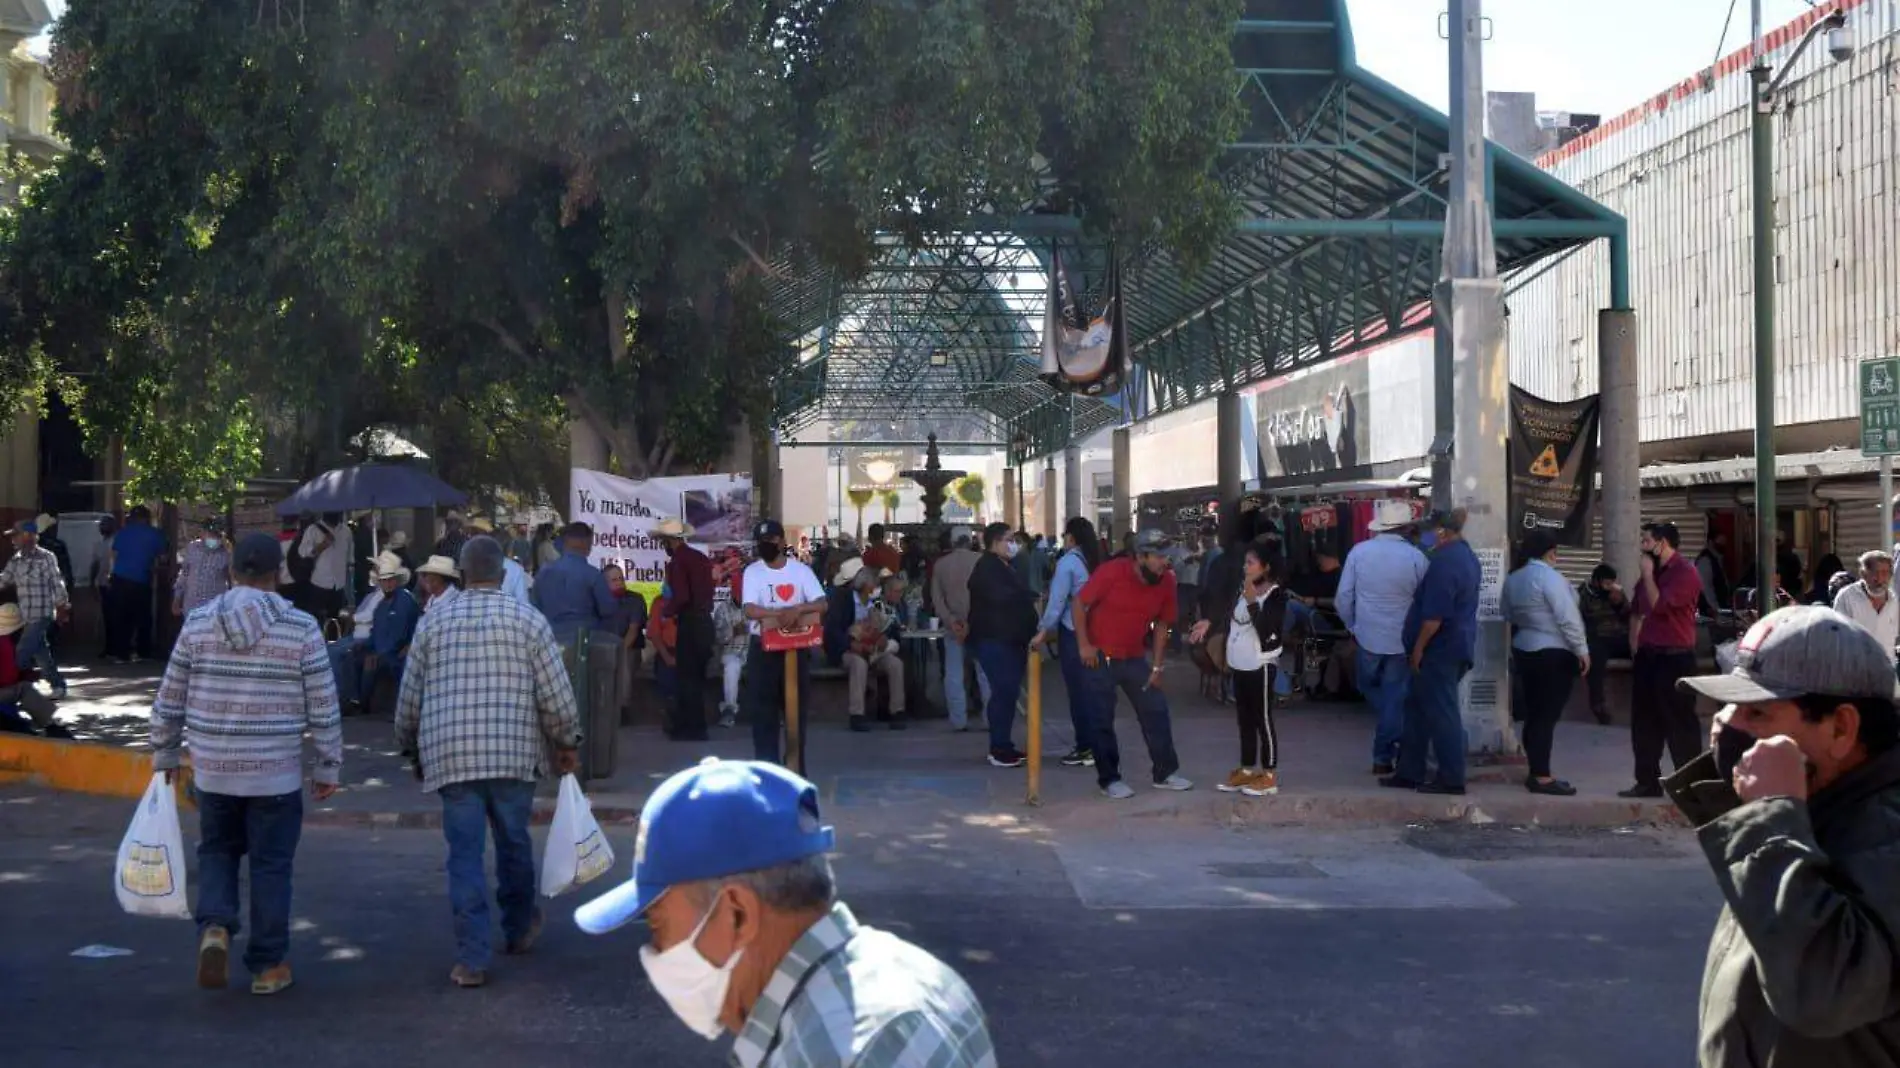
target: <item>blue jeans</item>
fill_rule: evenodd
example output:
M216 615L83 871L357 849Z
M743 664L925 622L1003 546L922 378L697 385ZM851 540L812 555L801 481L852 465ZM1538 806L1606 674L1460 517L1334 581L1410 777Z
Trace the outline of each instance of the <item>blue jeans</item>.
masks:
M1412 681L1409 663L1405 654L1381 654L1369 652L1361 645L1355 655L1356 684L1376 714L1375 735L1372 748L1373 764L1395 766L1398 747L1405 728L1407 696Z
M532 923L536 890L533 843L529 831L535 783L509 779L487 779L448 784L439 790L443 806L443 829L449 848L447 870L457 946L457 963L476 970L486 970L491 958L491 932L484 861L486 839L492 829L496 847L497 898L504 935L512 941L526 936Z
M1402 778L1421 783L1426 781L1428 745L1438 762L1437 783L1450 787L1463 787L1466 783L1466 741L1458 690L1461 679L1470 667L1468 663L1451 655L1435 654L1428 648L1419 670L1412 680L1407 699L1404 736L1397 773Z
M960 731L968 726L968 698L965 681L966 645L953 637L946 637L943 643L944 667L944 689L946 708L951 727ZM979 662L977 673L981 701L987 706L992 690Z
M289 945L293 862L301 831L303 806L302 791L267 797L245 797L197 791L200 820L199 864L196 921L200 931L211 925L223 927L235 938L241 931L239 871L240 859L249 856L251 933L244 950L243 963L255 975L284 962Z
M1026 644L995 641L973 643L972 650L978 662L980 676L986 676L990 690L986 696L985 715L990 737L990 747L993 751L1013 749L1012 737L1017 702L1026 672L1028 651Z
M43 679L55 688L63 689L67 684L58 670L50 640L53 620L49 618L34 622L24 630L16 651L17 666L23 670L36 668Z
M1120 779L1119 750L1114 725L1118 688L1127 695L1135 710L1152 763L1152 781L1159 782L1179 771L1179 760L1172 740L1170 712L1165 694L1160 688L1149 686L1151 663L1144 657L1112 660L1104 655L1100 666L1089 672L1091 695L1089 710L1093 720L1089 743L1096 761L1098 782L1103 788Z
M1058 659L1069 703L1069 711L1077 749L1090 749L1093 730L1093 717L1089 710L1094 695L1090 686L1088 669L1083 665L1079 653L1079 646L1074 631L1058 624Z

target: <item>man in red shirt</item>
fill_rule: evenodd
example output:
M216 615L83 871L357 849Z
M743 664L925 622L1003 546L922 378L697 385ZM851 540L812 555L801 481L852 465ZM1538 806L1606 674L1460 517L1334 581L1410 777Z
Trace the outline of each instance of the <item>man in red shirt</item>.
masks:
M1674 767L1680 769L1696 758L1705 746L1693 695L1678 688L1677 681L1696 674L1696 607L1703 588L1694 564L1679 553L1680 533L1674 523L1656 523L1643 532L1640 577L1635 593L1633 613L1637 618L1632 673L1631 724L1636 784L1618 795L1625 798L1662 798L1661 759L1666 744Z
M660 614L677 624L675 705L668 733L674 741L706 741L708 736L703 697L707 668L714 651L712 612L716 590L710 558L686 541L694 531L681 520L668 517L654 528L654 536L660 541L668 558L664 576L672 597Z
M1152 784L1158 789L1181 791L1192 789L1192 783L1178 774L1179 762L1172 739L1169 707L1161 686L1167 637L1177 614L1177 584L1165 552L1170 542L1164 533L1150 530L1135 536L1132 555L1111 559L1096 569L1073 603L1079 656L1089 672L1094 737L1075 743L1094 752L1098 781L1104 795L1113 799L1133 797L1133 790L1120 778L1118 746L1114 729L1117 686L1127 695L1135 709L1153 765Z
M867 544L862 553L862 557L866 568L886 570L894 574L898 573L902 567L901 554L897 548L888 543L886 528L881 524L874 523L867 529Z

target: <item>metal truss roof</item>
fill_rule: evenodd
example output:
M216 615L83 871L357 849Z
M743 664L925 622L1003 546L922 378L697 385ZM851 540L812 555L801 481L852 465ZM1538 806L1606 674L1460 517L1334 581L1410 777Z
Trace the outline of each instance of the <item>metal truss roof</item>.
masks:
M1181 408L1219 393L1356 351L1426 317L1439 263L1448 188L1449 123L1444 116L1356 65L1344 0L1250 0L1235 33L1236 90L1248 108L1248 129L1221 162L1222 178L1242 203L1241 219L1208 267L1190 276L1165 249L1123 250L1126 316L1136 366L1124 393L1108 402L1059 395L1037 378L1046 265L1056 248L1099 281L1109 252L1071 216L1031 214L928 237L919 245L888 237L865 277L851 279L788 262L775 295L778 314L808 343L803 365L779 384L780 430L795 431L815 419L923 419L978 410L992 415L1020 455L1052 452L1111 424ZM1626 234L1624 219L1499 146L1487 145L1487 175L1494 202L1499 271L1508 276L1599 237L1611 239L1614 290Z

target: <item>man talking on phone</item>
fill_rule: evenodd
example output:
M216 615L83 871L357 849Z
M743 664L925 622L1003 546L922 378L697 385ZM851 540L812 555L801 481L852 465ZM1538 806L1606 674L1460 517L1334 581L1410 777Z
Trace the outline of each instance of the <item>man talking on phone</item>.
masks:
M1781 1065L1809 1068L1895 1065L1900 1035L1900 751L1891 650L1845 617L1825 607L1807 606L1779 610L1752 626L1739 643L1736 665L1728 675L1685 678L1681 686L1724 705L1714 718L1711 747L1664 782L1669 795L1692 823L1726 902L1711 943L1701 988L1698 1063L1704 1068Z
M1074 622L1080 657L1090 675L1093 734L1091 740L1100 788L1109 799L1131 798L1135 792L1121 779L1114 721L1118 687L1134 706L1152 762L1152 784L1157 790L1188 791L1194 784L1178 774L1179 762L1172 737L1169 705L1161 686L1169 630L1177 617L1176 584L1166 553L1170 539L1162 532L1149 530L1135 536L1132 555L1111 559L1097 569L1074 600Z

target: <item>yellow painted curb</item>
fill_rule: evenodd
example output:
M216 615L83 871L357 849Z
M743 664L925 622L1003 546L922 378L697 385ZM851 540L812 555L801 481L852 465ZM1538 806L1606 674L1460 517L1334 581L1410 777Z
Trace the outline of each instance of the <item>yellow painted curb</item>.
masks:
M22 734L0 733L0 783L25 783L59 790L133 799L142 798L153 776L151 753L109 745L48 739ZM189 803L189 770L175 778L181 805Z

